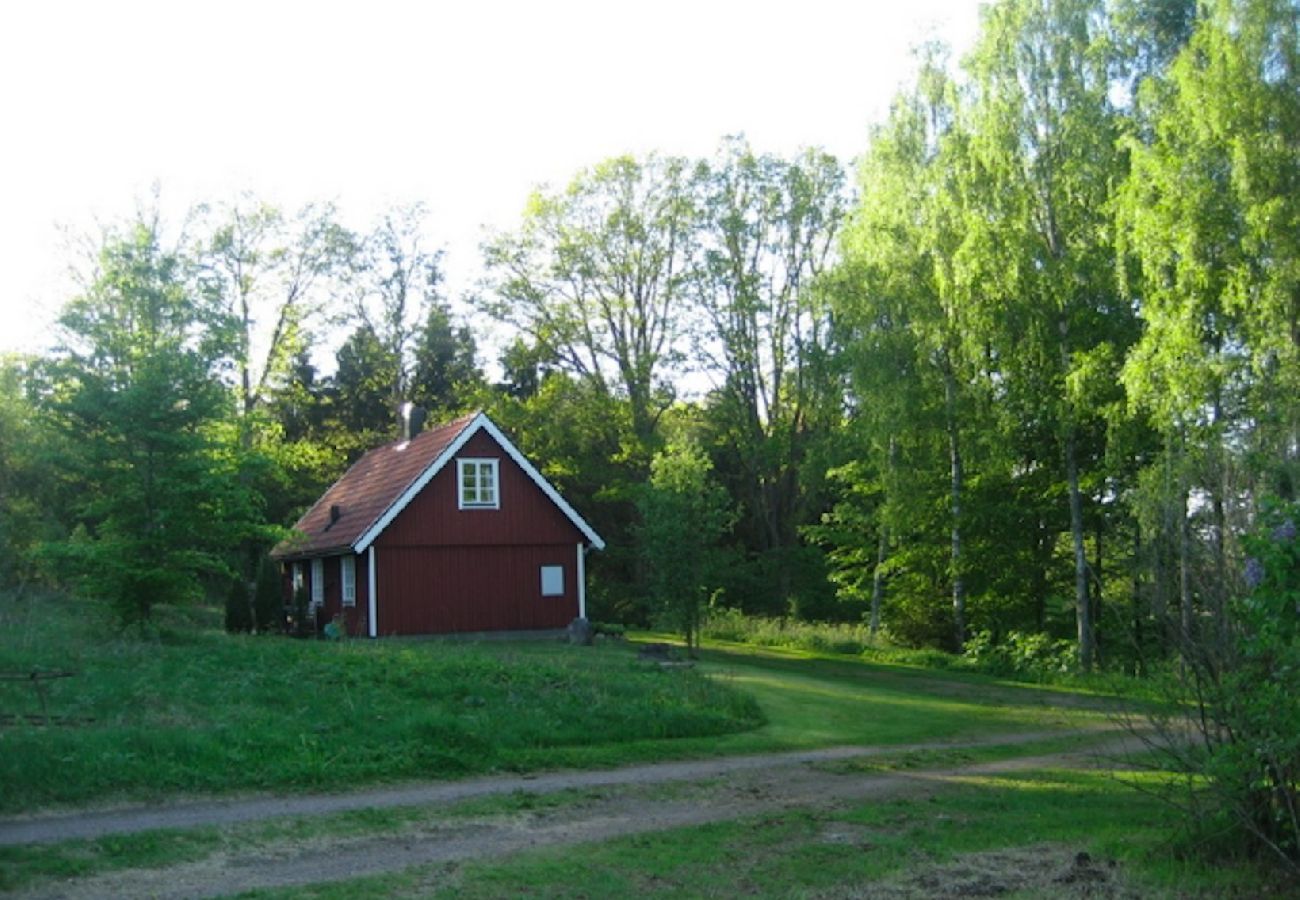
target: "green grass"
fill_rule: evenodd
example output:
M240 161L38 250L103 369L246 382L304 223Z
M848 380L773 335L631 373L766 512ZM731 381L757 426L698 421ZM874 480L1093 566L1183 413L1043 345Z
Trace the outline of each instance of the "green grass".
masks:
M701 627L701 636L707 644L756 647L811 652L815 654L857 657L870 663L980 674L1029 683L1038 683L1102 693L1159 698L1163 695L1151 679L1137 679L1119 672L1111 671L1084 674L1062 667L1058 659L1027 660L1020 670L1008 670L1005 660L949 653L938 649L901 647L891 644L885 637L871 635L867 626L860 624L811 622L746 615L737 610L723 609L714 611Z
M696 756L799 749L838 744L897 744L1065 726L1101 717L1097 710L1064 708L1108 703L1034 686L1004 684L982 676L870 664L859 658L787 650L709 649L696 670L665 669L636 662L634 646L616 642L578 649L556 642L310 642L228 635L189 623L159 629L147 638L111 632L93 607L58 597L0 598L0 672L66 668L78 674L50 685L50 713L88 721L82 726L19 727L0 730L0 810L13 811L118 798L152 799L177 794L216 794L244 790L342 790L385 781L457 777L490 771L605 766ZM0 711L39 712L35 697L26 684L0 683Z
M270 853L278 842L293 845L316 839L401 836L445 822L467 819L499 819L525 813L539 813L598 802L616 792L620 797L656 801L699 797L719 782L717 778L698 781L670 782L616 787L579 788L543 793L521 790L469 799L455 803L356 810L316 816L287 816L263 822L186 830L164 830L38 845L0 847L0 891L11 891L59 878L73 878L126 869L159 867L206 859L222 853L236 853L256 846ZM1014 744L907 751L814 764L816 768L838 774L884 774L900 771L949 768L1023 756L1085 749L1087 744L1075 736Z
M717 645L705 649L696 670L663 670L635 662L635 646L615 642L589 650L534 643L351 642L337 645L164 628L147 641L108 634L76 605L56 599L43 611L0 606L0 670L40 665L79 671L50 690L52 712L95 716L97 724L82 728L21 728L0 732L0 801L12 808L50 803L52 797L90 798L258 788L345 788L393 778L449 777L492 768L521 770L857 744L887 746L932 741L939 744L1035 730L1050 736L1032 743L908 750L823 766L846 774L943 768L1077 747L1077 738L1050 737L1055 730L1105 723L1117 699L818 651ZM841 891L983 849L1061 842L1125 860L1153 896L1205 881L1228 890L1252 877L1231 868L1210 872L1178 861L1170 849L1169 812L1156 801L1095 773L1038 772L936 783L932 797L909 796L835 812L799 812L584 845L576 867L573 848L519 854L504 860L441 866L290 892L289 896L424 895L490 896L731 895L748 889L767 896ZM506 817L599 800L602 790L540 795L523 792L468 801L451 808L412 807L0 849L0 891L123 868L164 866L246 848L341 837L412 834L457 817ZM853 853L825 836L843 832L864 837ZM683 785L658 785L646 795L683 790ZM8 702L33 702L17 693Z
M1016 848L1040 848L1065 867L1077 851L1088 852L1142 897L1208 897L1273 895L1284 882L1261 883L1259 870L1238 864L1212 866L1184 860L1178 837L1170 833L1167 809L1157 800L1123 785L1111 772L1040 770L1007 775L964 778L952 785L832 811L788 811L737 821L620 838L592 845L542 849L499 860L415 868L399 873L297 889L255 892L247 896L285 898L331 898L384 896L481 897L682 896L687 897L852 895L873 883L903 883L970 854ZM1139 777L1157 780L1166 776L1150 773Z
M147 639L108 632L93 607L53 596L18 601L0 597L0 671L25 672L34 668L74 670L77 676L51 683L48 711L88 723L79 726L11 727L0 731L0 810L11 811L119 797L152 798L179 793L217 793L241 790L339 790L382 781L453 777L485 771L562 765L586 751L617 761L620 744L662 745L673 739L701 739L756 726L762 718L753 700L731 686L689 671L639 665L626 647L572 648L558 642L466 645L437 642L303 642L274 637L229 636L216 631L164 630ZM0 711L22 713L41 711L28 684L0 682Z

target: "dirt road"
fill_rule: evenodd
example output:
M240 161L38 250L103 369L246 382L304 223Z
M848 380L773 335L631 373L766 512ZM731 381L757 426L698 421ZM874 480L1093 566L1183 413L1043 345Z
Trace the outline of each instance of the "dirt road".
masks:
M1081 751L922 771L854 774L825 763L918 750L955 749L984 745L1025 744L1061 733L993 736L975 744L929 744L900 747L854 747L658 764L588 772L564 772L401 787L336 795L245 799L0 820L0 844L38 843L163 828L172 829L320 815L350 810L417 806L437 808L473 798L520 792L541 795L586 788L581 798L539 811L480 817L429 820L394 835L316 838L262 845L161 869L129 870L41 886L25 896L81 898L123 896L182 898L217 896L258 888L298 885L401 870L411 866L502 855L527 848L580 843L799 808L823 808L914 791L934 791L959 777L1053 766L1086 767L1098 759L1137 747L1135 739L1123 736Z

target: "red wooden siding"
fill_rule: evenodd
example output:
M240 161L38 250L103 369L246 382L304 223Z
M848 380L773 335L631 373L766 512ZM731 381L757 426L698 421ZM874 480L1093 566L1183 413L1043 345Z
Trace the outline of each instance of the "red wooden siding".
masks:
M356 557L356 607L342 607L342 576L340 555L323 558L324 590L324 603L316 612L316 622L319 630L334 619L334 615L342 615L347 634L354 636L364 636L368 634L368 603L367 560L365 556ZM292 603L292 572L294 564L302 566L303 584L310 601L312 586L312 562L309 558L283 565L282 575L284 595L287 603Z
M452 633L503 630L555 629L565 627L577 614L576 543L567 545L494 547L488 546L378 549L378 630L380 634ZM542 597L539 571L543 565L563 566L565 593L561 596Z
M488 434L480 431L466 443L456 458L499 458L499 509L458 509L456 459L452 459L375 540L383 559L383 550L401 547L426 546L575 544L585 539L572 523ZM381 603L387 601L380 592Z
M469 440L456 458L498 459L499 509L459 509L457 493L457 461L453 458L376 540L378 611L378 634L448 633L563 628L578 614L575 549L584 536L489 435L481 432ZM559 564L565 571L564 596L541 596L540 567Z
M324 573L325 581L324 604L317 614L318 625L322 628L339 614L348 635L363 636L368 634L367 616L368 610L366 575L366 557L355 557L356 587L356 606L345 608L342 604L342 556L333 556L324 558ZM308 572L311 564L307 564Z

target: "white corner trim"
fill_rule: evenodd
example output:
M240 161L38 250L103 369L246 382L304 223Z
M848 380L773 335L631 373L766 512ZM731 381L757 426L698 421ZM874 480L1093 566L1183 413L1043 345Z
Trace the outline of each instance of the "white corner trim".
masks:
M585 545L581 542L577 542L576 579L578 603L578 618L586 618L585 562Z
M605 542L559 494L555 489L485 414L480 412L388 508L385 512L353 545L353 550L359 554L370 548L379 535L414 499L428 484L456 455L478 431L485 430L510 457L595 547L601 550L605 549Z
M377 582L376 549L371 545L368 555L368 623L369 637L373 638L377 637L377 603L376 588Z

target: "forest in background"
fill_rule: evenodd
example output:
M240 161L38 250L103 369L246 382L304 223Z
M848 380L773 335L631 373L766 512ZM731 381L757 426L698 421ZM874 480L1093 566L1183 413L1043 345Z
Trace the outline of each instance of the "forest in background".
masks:
M125 622L147 621L153 603L252 591L267 548L363 450L397 436L397 405L411 400L437 420L484 408L610 543L590 564L593 618L694 630L710 607L805 621L860 622L894 643L959 650L1043 636L1071 642L1077 665L1140 672L1230 628L1230 607L1251 576L1242 542L1267 504L1294 500L1300 443L1300 42L1292 0L1006 0L987 7L976 49L957 64L937 45L919 49L915 77L871 136L854 176L819 150L781 159L727 137L707 160L656 156L606 160L530 197L518 227L487 239L471 318L457 319L442 288L440 252L422 243L423 207L395 208L367 234L347 230L327 204L289 213L248 198L197 210L181 227L165 227L151 210L107 230L60 320L61 345L38 357L6 358L0 371L0 578L15 583L53 582L111 600ZM472 323L491 319L514 335L488 378ZM331 366L318 369L323 341L344 334Z

